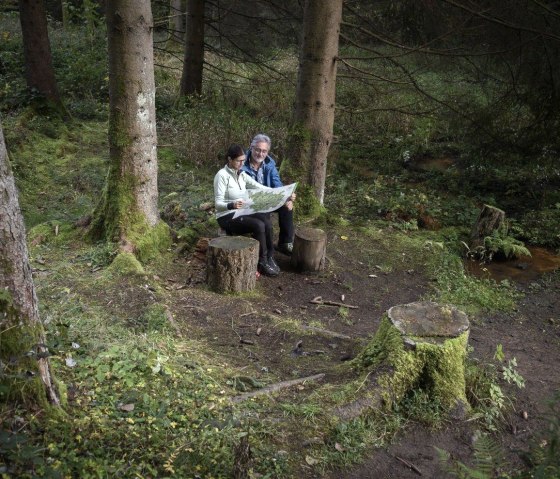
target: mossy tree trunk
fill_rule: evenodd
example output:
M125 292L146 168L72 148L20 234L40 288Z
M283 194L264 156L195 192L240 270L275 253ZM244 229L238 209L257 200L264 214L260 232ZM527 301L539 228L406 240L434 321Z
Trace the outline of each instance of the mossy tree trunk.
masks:
M159 218L157 206L158 191L157 186L157 143L155 109L155 92L153 50L153 19L149 0L109 0L106 13L108 35L110 112L109 123L110 166L105 188L100 202L95 212L90 232L94 238L102 238L119 243L121 251L135 254L147 260L147 254L141 251L143 247L165 238L167 230Z
M19 0L19 9L23 40L25 63L25 74L28 90L38 93L41 97L34 102L37 107L43 106L43 102L49 111L55 111L64 117L68 115L63 105L58 89L55 77L48 34L46 11L42 0Z
M327 164L327 157L332 141L335 110L335 96L337 61L340 25L342 14L342 0L306 0L304 10L304 29L300 57L294 114L294 129L291 133L288 149L288 156L290 163L288 175L302 181L297 194L305 193L307 187L315 197L319 204L323 204Z
M24 402L44 406L47 401L55 405L60 404L50 371L43 327L39 317L37 299L32 278L31 268L29 264L24 223L22 217L13 175L9 163L1 125L0 126L0 361L2 366L0 370L0 401L12 398L22 399Z
M202 0L187 0L187 7L186 30L185 53L180 92L181 96L196 94L200 94L202 90L202 82L204 58L204 42L205 2Z

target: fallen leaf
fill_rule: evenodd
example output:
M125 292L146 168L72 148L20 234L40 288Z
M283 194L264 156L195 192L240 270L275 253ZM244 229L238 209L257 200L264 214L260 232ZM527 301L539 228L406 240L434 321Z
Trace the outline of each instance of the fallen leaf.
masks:
M119 409L126 412L130 412L134 410L135 407L134 404L130 403L128 404L121 404L119 407Z
M316 465L319 461L311 456L307 455L306 454L305 460L307 464L311 466Z
M341 445L339 443L335 443L335 449L340 452L344 452L345 450L345 448Z
M342 235L341 234L340 239L344 240L348 240L348 237L344 235Z
M262 330L262 329L260 326L258 329L257 327L256 334L258 336L259 336Z
M377 278L378 276L374 274L367 275L371 278Z
M343 293L340 298L343 303L345 300L345 296Z
M70 367L71 368L75 367L77 364L76 360L74 360L71 356L67 356L65 360L66 366Z

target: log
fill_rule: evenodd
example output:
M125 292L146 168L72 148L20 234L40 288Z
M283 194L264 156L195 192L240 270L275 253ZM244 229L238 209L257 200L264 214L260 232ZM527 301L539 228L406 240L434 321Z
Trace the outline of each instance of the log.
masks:
M484 237L491 236L494 231L499 229L504 224L505 218L505 212L502 210L489 205L484 205L481 210L477 219L471 231L470 240L470 248L473 249L484 245Z
M241 236L226 236L212 239L208 244L207 255L207 283L212 290L221 293L252 291L255 287L259 248L259 243L255 239Z
M291 258L291 264L297 271L304 272L318 272L324 269L325 262L327 235L323 230L315 228L305 227L297 229L295 233L293 252Z

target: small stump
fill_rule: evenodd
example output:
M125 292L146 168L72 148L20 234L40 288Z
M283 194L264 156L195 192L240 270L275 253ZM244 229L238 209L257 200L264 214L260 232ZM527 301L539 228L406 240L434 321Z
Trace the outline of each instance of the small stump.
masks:
M314 228L304 227L297 229L295 233L293 251L291 259L291 263L294 268L301 272L317 272L324 269L325 261L327 235L323 230Z
M492 235L493 232L500 229L504 223L505 219L505 212L502 210L488 205L484 205L481 210L475 223L472 228L470 236L470 247L473 249L484 245L484 238Z
M259 247L259 243L255 239L241 236L213 238L208 244L207 255L207 283L211 289L217 292L241 292L252 291L255 286Z
M438 402L445 408L453 411L454 415L462 418L469 407L465 392L465 380L464 369L470 324L466 314L452 306L442 305L432 302L416 302L408 304L395 306L389 309L373 339L357 359L363 367L381 369L382 373L377 378L377 385L381 387L380 397L384 403L390 405L403 399L407 392L416 388L422 388L427 391L431 399Z

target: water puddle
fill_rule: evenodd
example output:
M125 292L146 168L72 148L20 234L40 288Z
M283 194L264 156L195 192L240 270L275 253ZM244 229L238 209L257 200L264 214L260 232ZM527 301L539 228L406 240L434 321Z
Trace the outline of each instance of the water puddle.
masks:
M456 163L455 159L450 157L440 157L436 158L428 157L420 157L422 158L413 159L410 166L413 169L425 171L445 171L451 167Z
M486 264L477 261L467 260L464 261L466 271L474 276L482 278L491 278L498 282L506 279L515 281L521 283L527 283L535 280L544 273L551 272L560 269L560 256L554 254L545 248L535 247L529 247L532 257L523 257L518 259L505 261L496 261Z

